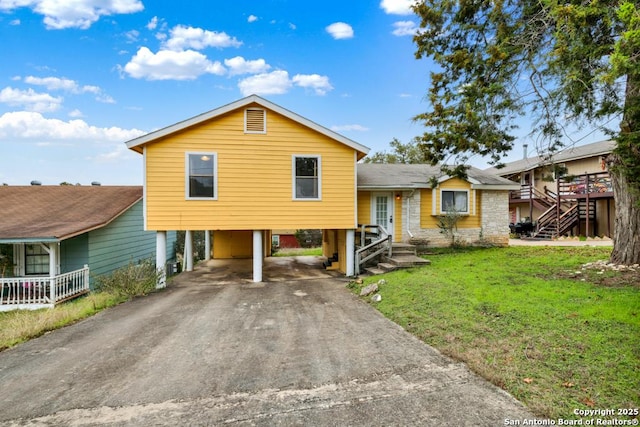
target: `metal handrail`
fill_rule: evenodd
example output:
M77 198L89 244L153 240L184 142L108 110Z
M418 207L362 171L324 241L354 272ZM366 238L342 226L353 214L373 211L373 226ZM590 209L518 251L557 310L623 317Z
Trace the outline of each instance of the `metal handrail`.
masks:
M360 274L361 268L363 264L388 249L388 256L392 257L392 235L390 235L384 227L376 224L366 224L360 226L361 232L361 245L365 243L366 237L366 228L376 228L376 234L383 237L363 246L356 250L355 255L355 273L356 275ZM369 254L363 258L362 255L365 251L375 248L376 246L380 246L377 250ZM386 243L386 247L382 245Z

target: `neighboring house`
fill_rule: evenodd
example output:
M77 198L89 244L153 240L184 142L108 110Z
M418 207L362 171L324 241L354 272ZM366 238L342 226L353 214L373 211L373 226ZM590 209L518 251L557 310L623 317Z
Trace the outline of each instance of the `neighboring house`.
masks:
M553 238L564 235L603 236L612 236L614 224L615 205L610 176L607 168L606 159L615 147L615 141L603 141L590 144L568 148L547 159L539 156L526 158L506 164L502 169L490 168L487 172L495 173L520 184L520 190L511 192L509 202L510 222L513 224L534 222L534 236L542 238Z
M437 226L437 217L454 208L463 216L456 233L464 240L475 241L482 238L505 245L508 238L508 191L519 186L506 180L472 168L467 181L439 175L437 169L419 165L366 165L357 163L369 152L368 148L258 96L253 95L127 142L129 148L143 155L145 188L145 229L156 231L158 248L164 247L167 230L185 230L185 265L187 272L193 268L192 231L205 230L206 242L212 242L213 258L253 258L253 281L262 281L263 258L270 254L274 230L323 229L323 254L331 261L330 266L349 276L354 274L358 248L372 242L371 233L382 238L392 233L391 241L401 242L416 236L440 245L447 241ZM157 266L165 265L166 260L159 256ZM437 186L432 188L431 177L436 178Z
M284 229L280 229L278 230L272 230L271 234L272 244L273 248L281 249L300 248L301 246L296 237L296 229L290 229L286 230Z
M143 231L142 187L110 186L4 186L0 187L0 245L11 245L12 261L1 279L0 310L49 307L89 291L93 277L111 272L129 263L155 257L156 243L154 234ZM172 243L164 256L168 259L174 259ZM168 239L173 243L176 237L173 233Z

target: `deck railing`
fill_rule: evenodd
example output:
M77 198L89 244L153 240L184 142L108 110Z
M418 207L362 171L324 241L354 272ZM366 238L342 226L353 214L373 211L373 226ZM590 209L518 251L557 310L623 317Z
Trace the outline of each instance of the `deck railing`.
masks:
M587 194L600 193L608 193L613 191L612 187L611 178L608 172L601 172L597 173L589 173L565 178L559 182L559 194L563 196Z
M0 278L0 311L5 311L19 309L36 309L55 306L55 304L89 292L89 267L85 265L82 269L58 275L54 277L42 276Z

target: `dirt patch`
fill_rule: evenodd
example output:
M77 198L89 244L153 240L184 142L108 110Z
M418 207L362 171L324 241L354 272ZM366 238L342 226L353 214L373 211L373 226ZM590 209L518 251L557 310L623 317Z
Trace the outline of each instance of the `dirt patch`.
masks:
M568 278L593 283L600 286L609 287L626 287L630 286L640 288L640 265L627 266L610 263L606 261L601 260L582 265L581 268L575 271L560 273L560 277Z

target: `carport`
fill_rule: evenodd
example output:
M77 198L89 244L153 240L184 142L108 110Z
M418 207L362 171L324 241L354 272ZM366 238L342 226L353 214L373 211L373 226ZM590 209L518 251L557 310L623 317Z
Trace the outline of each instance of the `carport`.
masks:
M262 272L262 282L280 282L294 280L308 280L342 276L339 272L323 269L324 256L288 256L286 257L264 257ZM191 272L178 276L174 279L181 283L186 280L191 283L226 284L253 283L253 259L211 259L197 263Z
M257 231L251 232L241 230L229 232L205 232L205 247L211 250L205 250L204 261L197 266L210 270L208 276L221 278L228 276L234 278L256 282L280 280L279 278L295 279L312 272L311 277L331 277L340 272L345 273L349 276L353 275L354 234L353 230L323 230L323 256L271 257L271 231ZM191 231L185 231L184 271L194 271L193 254L193 240ZM159 232L157 240L158 245L157 252L160 256L157 260L157 265L165 265L165 260L161 259L166 243L163 233ZM323 261L338 253L339 265L330 272L323 268Z

